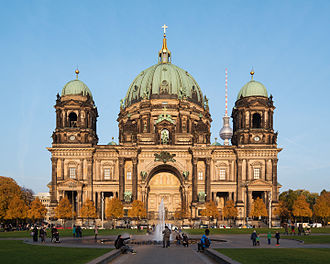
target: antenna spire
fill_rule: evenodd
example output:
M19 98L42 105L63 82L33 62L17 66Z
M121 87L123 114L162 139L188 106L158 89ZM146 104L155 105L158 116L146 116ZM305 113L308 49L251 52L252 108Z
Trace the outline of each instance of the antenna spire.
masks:
M226 67L225 72L225 116L228 116L228 106L227 108L228 102L228 71Z

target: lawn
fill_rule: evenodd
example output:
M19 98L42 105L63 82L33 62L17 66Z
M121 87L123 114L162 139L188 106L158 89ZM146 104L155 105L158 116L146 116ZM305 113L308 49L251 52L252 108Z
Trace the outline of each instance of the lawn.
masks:
M330 249L317 248L313 249L312 248L304 249L300 248L294 249L288 249L276 248L274 249L215 249L218 251L239 262L243 264L257 264L262 263L273 264L288 263L311 264L320 264L329 263L330 257Z
M330 235L310 235L306 236L302 235L303 236L282 236L281 238L289 239L293 239L300 240L304 241L305 244L325 244L329 243L330 245Z
M132 235L145 234L147 230L128 229L105 229L103 230L99 230L99 236L106 235L116 235L125 233L134 234ZM31 231L12 231L10 232L0 232L0 238L20 238L31 237L30 235ZM67 237L72 236L72 230L70 229L58 229L59 233L60 233L60 237ZM94 230L86 229L82 231L82 235L85 236L93 236L94 234ZM47 232L47 236L50 237L50 231L48 228Z
M34 264L55 264L59 263L64 264L75 264L86 263L89 261L110 251L111 249L68 248L45 246L41 246L24 244L23 241L0 241L0 257L1 263L12 264L22 263L29 264L29 263Z

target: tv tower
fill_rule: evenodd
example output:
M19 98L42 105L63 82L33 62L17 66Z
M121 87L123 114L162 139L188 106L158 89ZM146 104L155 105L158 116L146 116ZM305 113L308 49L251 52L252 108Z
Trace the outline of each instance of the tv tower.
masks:
M229 145L229 139L231 139L233 134L233 131L229 123L230 118L228 115L227 102L228 104L228 91L227 68L225 70L225 115L223 118L223 126L219 134L222 140L223 138L224 142L224 145Z

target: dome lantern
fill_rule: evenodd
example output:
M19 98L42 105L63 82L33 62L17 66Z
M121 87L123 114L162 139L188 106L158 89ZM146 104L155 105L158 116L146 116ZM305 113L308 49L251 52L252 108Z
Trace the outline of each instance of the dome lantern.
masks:
M164 30L163 41L162 48L159 52L159 62L162 63L170 63L171 52L169 51L167 47L166 30L168 27L168 26L164 24L162 27Z

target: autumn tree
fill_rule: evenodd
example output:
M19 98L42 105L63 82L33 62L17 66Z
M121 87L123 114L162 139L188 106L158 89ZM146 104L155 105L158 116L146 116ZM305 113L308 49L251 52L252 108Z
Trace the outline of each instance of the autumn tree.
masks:
M186 205L184 204L185 205L178 207L180 208L177 208L174 214L174 218L177 219L184 219L189 217L188 209Z
M6 216L9 205L9 204L13 199L14 198L21 198L22 193L20 188L18 184L12 178L0 176L0 219L4 219Z
M55 209L55 216L60 219L63 219L65 223L66 218L67 219L70 219L75 216L75 212L72 212L73 209L71 204L67 197L65 197L61 199L59 203Z
M33 197L34 193L33 190L29 189L30 188L21 187L21 194L22 198L29 207L34 200L34 195Z
M273 212L275 216L279 216L282 219L288 220L290 218L291 214L288 208L286 203L284 202L286 201L279 201L279 203L277 207L273 210Z
M314 207L313 206L315 216L319 217L324 221L322 222L327 223L330 216L330 192L328 192L324 191L326 192L321 192L321 194L317 199L315 204Z
M40 198L37 198L33 201L32 202L30 208L28 211L28 218L34 221L34 222L39 220L39 221L44 219L46 217L47 211L46 207L45 207L39 199Z
M209 218L209 221L212 218L218 218L220 215L220 213L217 207L215 202L214 201L210 201L205 203L205 209L201 210L201 215Z
M128 210L128 216L132 218L139 219L146 218L147 214L145 206L143 202L138 200L134 200L132 203L132 208Z
M19 220L23 220L27 218L27 216L28 206L26 205L24 200L17 196L15 196L9 203L8 208L6 212L5 219L12 220L16 220L16 224L18 224Z
M263 200L258 197L254 200L254 201L252 205L251 211L250 212L250 216L253 217L264 217L268 216L268 214L265 203L264 204Z
M84 202L84 203L81 209L81 217L86 219L87 217L88 222L88 226L89 224L89 219L92 219L97 217L96 210L94 203L94 202L88 199Z
M233 200L228 200L225 205L223 209L223 214L224 218L230 219L234 219L238 216L238 212L237 208L236 208Z
M108 201L106 211L105 213L107 218L112 219L117 219L123 217L124 213L123 206L122 202L117 198L113 198Z
M302 193L296 200L293 205L292 210L293 215L296 217L301 217L301 222L303 218L304 217L311 217L312 215L312 211L309 207L309 205L306 200L305 196Z

